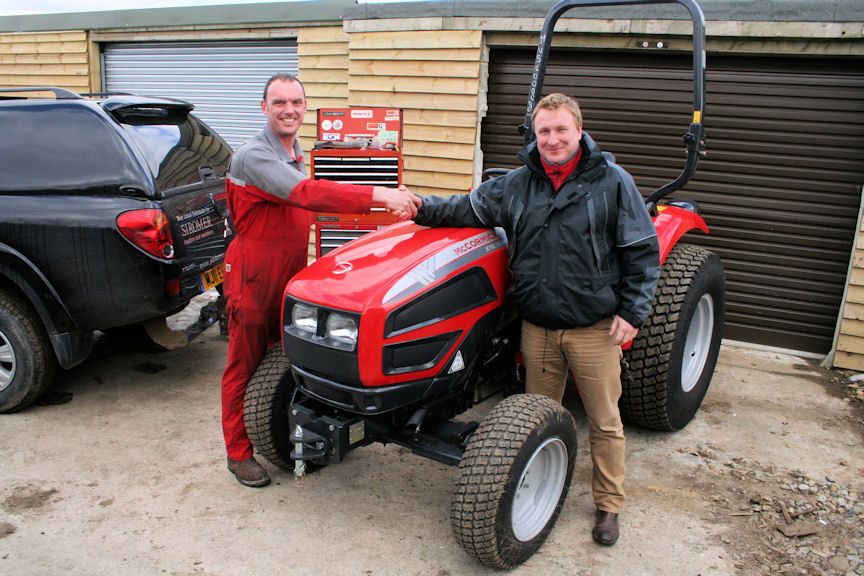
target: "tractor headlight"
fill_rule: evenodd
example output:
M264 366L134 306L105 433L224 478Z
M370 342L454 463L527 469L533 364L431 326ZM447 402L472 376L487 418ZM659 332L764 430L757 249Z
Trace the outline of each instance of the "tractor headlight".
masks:
M329 313L326 322L326 337L353 346L357 343L358 329L356 319L352 317L337 313Z
M286 298L285 312L286 322L283 328L284 333L306 341L319 346L325 346L348 352L355 352L357 345L360 320L359 314L336 310Z
M291 319L293 327L300 331L308 333L313 336L317 333L318 317L318 309L314 307L299 303L295 303L291 312Z

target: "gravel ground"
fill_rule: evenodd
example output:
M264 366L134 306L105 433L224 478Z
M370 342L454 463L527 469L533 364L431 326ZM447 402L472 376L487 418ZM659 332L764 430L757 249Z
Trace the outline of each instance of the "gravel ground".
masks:
M864 576L864 495L861 475L864 469L850 469L850 462L844 459L837 461L838 469L853 474L855 487L851 487L831 475L814 477L801 468L791 470L742 457L721 460L717 455L717 444L704 444L691 454L699 458L703 467L726 481L709 486L715 514L726 516L732 528L718 538L732 553L733 564L737 574L745 576L782 574ZM814 370L821 374L827 389L851 407L850 423L859 437L864 433L864 395L858 374L844 370L825 371L810 362ZM796 414L787 414L788 421L795 421ZM718 484L724 485L724 489L717 491Z
M802 470L782 471L741 457L719 464L714 460L709 446L703 452L706 466L712 467L716 473L740 484L723 494L713 495L712 500L717 514L726 514L736 528L720 537L721 541L733 550L734 567L743 575L784 574L834 575L864 576L864 505L856 491L828 476L820 480L811 478Z
M187 329L188 345L168 352L129 339L102 338L91 360L61 375L54 392L39 406L0 418L0 576L165 574L171 576L495 576L503 573L480 566L458 547L447 519L456 469L417 457L401 447L373 445L353 452L342 463L324 468L297 484L291 474L266 463L274 484L262 490L241 487L226 470L219 416L219 384L228 341L207 318L190 328L216 297L207 293L169 324ZM599 547L591 541L592 511L586 417L575 394L565 396L565 406L575 415L579 440L576 468L567 502L546 544L529 561L509 572L515 576L742 576L788 574L864 576L864 405L857 373L823 369L815 361L788 355L723 345L711 388L696 418L680 433L664 434L628 427L628 503L622 516L622 539L612 548Z

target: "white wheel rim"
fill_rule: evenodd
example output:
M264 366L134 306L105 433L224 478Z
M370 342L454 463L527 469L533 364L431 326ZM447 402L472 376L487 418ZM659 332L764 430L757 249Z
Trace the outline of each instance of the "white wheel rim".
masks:
M10 385L15 375L16 369L16 360L14 350L8 340L2 332L0 332L0 391L4 390Z
M691 320L686 337L681 369L681 385L684 392L690 392L697 384L703 372L711 345L714 323L714 310L713 299L710 294L706 293L699 300Z
M565 481L568 462L566 446L560 438L555 437L545 440L534 452L523 470L514 495L511 518L513 533L516 539L523 542L529 541L541 533L556 509Z

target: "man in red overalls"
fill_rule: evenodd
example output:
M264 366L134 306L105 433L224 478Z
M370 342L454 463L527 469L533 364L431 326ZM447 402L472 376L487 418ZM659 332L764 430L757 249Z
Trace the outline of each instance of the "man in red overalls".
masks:
M341 184L326 180L312 180L306 176L301 149L297 137L306 109L305 91L297 78L286 74L276 74L266 84L261 109L267 117L267 125L259 134L238 148L232 159L227 181L227 200L236 234L227 251L225 262L224 291L230 336L227 363L222 380L222 419L229 469L241 484L255 487L266 486L270 481L268 473L255 459L243 418L244 397L248 382L268 348L278 341L282 294L287 281L306 265L312 211L364 213L374 206L384 207L401 220L413 218L417 210L414 196L403 186L395 188Z

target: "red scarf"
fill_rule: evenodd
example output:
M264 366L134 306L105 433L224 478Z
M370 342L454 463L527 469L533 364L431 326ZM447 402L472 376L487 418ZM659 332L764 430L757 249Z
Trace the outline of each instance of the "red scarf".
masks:
M576 154L569 160L561 164L549 163L541 156L541 161L545 171L557 191L565 180L574 172L581 156L582 150L581 145Z

